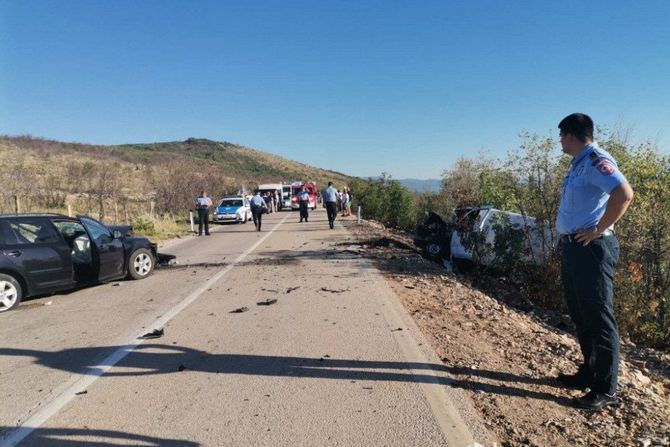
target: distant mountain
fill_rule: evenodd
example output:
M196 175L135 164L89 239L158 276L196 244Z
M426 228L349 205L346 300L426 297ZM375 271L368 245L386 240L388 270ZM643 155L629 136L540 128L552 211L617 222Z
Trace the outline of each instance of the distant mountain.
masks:
M399 179L398 181L404 186L409 189L415 192L439 192L441 188L442 181L439 179L428 179L424 180L416 179Z

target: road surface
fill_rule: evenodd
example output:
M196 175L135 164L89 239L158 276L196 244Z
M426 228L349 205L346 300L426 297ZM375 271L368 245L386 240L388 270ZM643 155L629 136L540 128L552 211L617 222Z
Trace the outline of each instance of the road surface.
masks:
M381 275L352 248L347 231L339 225L329 230L324 210L316 210L308 223L298 223L298 213L275 213L264 216L264 231L256 233L252 224L215 226L211 237L189 237L169 243L162 251L177 255L178 266L159 270L146 280L117 282L23 302L16 311L0 314L0 446L154 445L160 446L475 446L472 431L451 402L447 378L440 364ZM137 337L162 327L165 336L144 341Z

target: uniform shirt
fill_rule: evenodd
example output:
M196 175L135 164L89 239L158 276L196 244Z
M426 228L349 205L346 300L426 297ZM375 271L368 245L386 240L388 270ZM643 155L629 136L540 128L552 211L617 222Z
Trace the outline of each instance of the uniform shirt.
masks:
M323 196L325 202L336 202L338 194L336 189L334 187L330 186L324 190Z
M254 196L253 196L250 202L252 206L262 207L265 203L264 199L259 194Z
M196 205L198 209L205 209L211 206L212 204L211 198L203 196L199 196L196 200Z
M309 193L306 191L302 191L298 194L300 202L301 201L308 201L309 199Z
M572 234L583 230L594 229L604 214L611 193L616 187L628 181L618 169L616 162L609 153L598 147L596 143L592 143L584 148L578 155L573 158L570 169L564 180L562 194L556 222L556 227L558 234Z

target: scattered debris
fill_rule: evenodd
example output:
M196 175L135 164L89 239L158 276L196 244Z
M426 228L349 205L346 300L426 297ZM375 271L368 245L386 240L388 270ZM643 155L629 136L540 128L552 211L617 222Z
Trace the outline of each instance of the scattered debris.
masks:
M75 395L83 395L87 394L87 390L83 390L83 391L76 392Z
M260 290L267 292L277 293L280 291L273 289L267 289L263 288Z
M247 312L249 310L248 307L241 307L234 310L230 311L230 313L240 313Z
M295 290L299 289L300 287L301 286L297 286L295 287L291 287L287 289L285 293L288 294Z
M395 328L397 329L393 329L392 332L399 331L403 331L403 328Z
M54 303L51 301L46 302L44 305L46 306L50 306Z
M266 299L266 300L255 303L260 306L267 306L272 305L277 303L279 301L276 299Z
M350 290L349 288L343 289L331 289L324 287L323 287L319 290L331 293L342 293Z
M187 369L183 364L180 364L178 368L177 369L178 372L181 372Z
M115 287L122 287L123 285L123 283L119 282L115 282L117 283L113 283L112 286Z
M164 333L164 329L162 328L160 329L155 329L151 332L145 334L137 338L142 339L154 339L163 337Z

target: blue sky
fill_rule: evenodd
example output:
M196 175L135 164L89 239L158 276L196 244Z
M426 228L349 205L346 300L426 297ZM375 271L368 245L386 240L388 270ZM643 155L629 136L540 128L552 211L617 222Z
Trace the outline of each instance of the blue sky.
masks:
M192 136L233 142L317 166L359 176L388 173L397 178L436 178L460 156L474 156L480 149L499 157L519 145L520 131L555 136L557 123L567 114L578 111L590 114L599 125L633 127L635 141L651 139L666 153L670 145L670 4L667 0L631 1L406 1L201 1L95 0L67 1L0 0L0 134L27 134L60 140L104 144L182 140Z

